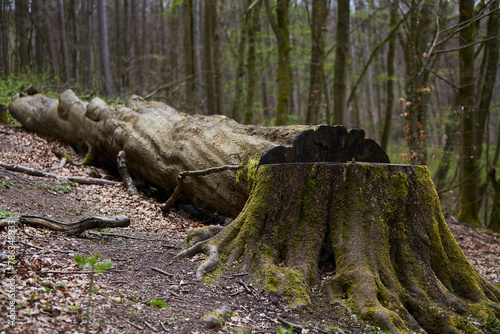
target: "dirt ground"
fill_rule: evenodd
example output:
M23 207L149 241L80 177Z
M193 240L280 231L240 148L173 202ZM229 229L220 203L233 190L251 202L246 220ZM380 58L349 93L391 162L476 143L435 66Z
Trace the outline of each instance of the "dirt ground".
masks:
M146 332L195 333L277 333L278 318L302 326L302 333L380 333L380 329L372 327L350 315L348 307L319 294L313 298L314 305L301 309L291 309L276 297L252 285L246 274L212 277L203 283L195 280L194 273L204 256L200 255L190 259L172 260L183 247L183 241L189 229L203 225L180 211L163 214L157 205L161 203L144 195L134 196L119 186L77 185L64 181L17 174L0 168L0 219L15 214L36 215L63 222L74 222L92 215L128 215L132 221L130 227L87 233L80 238L68 237L61 233L24 226L13 231L15 238L15 275L8 272L8 231L0 231L0 333L129 333ZM0 162L11 165L20 165L42 170L59 166L59 160L50 152L54 146L69 154L76 162L82 159L71 147L56 140L28 132L22 128L0 127ZM466 255L479 272L495 285L500 285L500 236L483 230L457 224L450 218L449 226ZM93 293L90 292L90 279L74 261L74 255L88 256L99 253L101 260L113 260L113 268L95 277ZM223 328L206 329L200 318L223 306L229 307L232 313ZM77 166L67 166L50 172L58 174L87 177L91 174L113 179L106 170ZM16 300L15 327L8 323L10 296L13 291ZM329 268L324 268L326 276Z

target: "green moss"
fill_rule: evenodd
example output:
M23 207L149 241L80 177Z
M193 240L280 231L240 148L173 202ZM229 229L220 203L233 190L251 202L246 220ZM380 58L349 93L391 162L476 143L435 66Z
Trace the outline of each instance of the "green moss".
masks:
M257 171L259 167L260 157L261 156L255 155L247 161L239 164L247 168L239 169L236 175L236 180L238 183L242 182L246 182L248 191L252 190L255 184L257 175Z
M89 166L96 166L97 164L97 160L93 150L89 150L89 151L86 155L83 161L82 160L82 165Z
M452 315L451 320L452 318L452 326L464 334L474 334L479 332L478 330L471 322L464 318L458 316Z

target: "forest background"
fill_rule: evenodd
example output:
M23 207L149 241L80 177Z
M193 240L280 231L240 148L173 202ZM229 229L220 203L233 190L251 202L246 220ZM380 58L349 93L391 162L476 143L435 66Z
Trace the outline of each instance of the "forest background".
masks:
M65 89L71 88L84 100L99 95L109 103L121 103L134 93L151 100L162 101L182 112L204 114L224 114L240 122L267 125L308 124L342 124L349 128L362 128L387 151L393 163L424 164L428 166L441 199L445 215L476 226L487 226L500 233L500 186L495 176L500 150L500 122L497 77L499 57L499 0L337 0L57 0L0 0L0 104L7 105L12 95L32 87L46 95L55 97Z

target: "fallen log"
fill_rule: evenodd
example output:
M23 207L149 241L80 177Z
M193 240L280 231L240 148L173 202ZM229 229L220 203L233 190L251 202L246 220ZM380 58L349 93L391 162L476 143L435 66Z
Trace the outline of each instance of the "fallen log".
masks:
M28 130L55 137L72 144L91 149L112 166L116 166L118 152L123 150L127 157L127 166L133 177L142 179L162 189L171 194L177 185L176 178L180 172L188 170L202 170L223 165L248 165L248 174L243 173L237 180L235 169L205 176L194 176L183 184L182 201L194 202L228 216L237 216L243 207L249 194L248 182L252 184L256 167L261 164L322 161L343 162L352 160L370 162L389 162L387 155L372 139L365 139L364 131L355 129L348 131L343 126L302 126L264 127L240 124L224 116L185 115L162 103L146 101L138 96L132 96L125 105L109 106L101 99L95 98L89 103L79 99L70 89L61 94L58 101L41 95L23 96L19 94L13 97L9 105L10 113Z
M52 230L62 232L68 235L79 235L85 231L91 229L113 228L120 227L126 227L130 225L130 219L126 216L114 216L110 217L100 216L96 216L85 218L79 221L71 223L64 223L38 216L32 216L23 215L4 219L0 219L0 230L14 226L27 225L29 226L43 228Z

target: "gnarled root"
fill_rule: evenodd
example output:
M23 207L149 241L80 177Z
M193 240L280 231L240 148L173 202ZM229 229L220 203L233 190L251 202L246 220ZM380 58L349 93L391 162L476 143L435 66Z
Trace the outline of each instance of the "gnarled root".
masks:
M196 277L200 281L202 278L204 273L212 271L216 269L220 266L220 261L218 253L218 247L214 244L211 243L217 234L225 228L221 226L208 226L191 231L187 237L187 243L192 245L192 246L178 254L173 259L178 259L195 256L195 254L202 253L206 254L209 258L197 268Z

